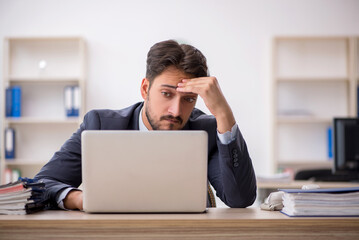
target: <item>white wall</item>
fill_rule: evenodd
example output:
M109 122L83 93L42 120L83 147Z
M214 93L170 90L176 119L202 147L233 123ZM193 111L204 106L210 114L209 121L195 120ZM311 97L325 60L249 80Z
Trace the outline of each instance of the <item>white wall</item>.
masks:
M246 140L258 175L269 173L271 150L270 126L271 92L270 87L271 65L270 46L272 37L278 35L359 35L359 0L254 0L250 1L236 0L158 0L154 1L138 0L125 1L117 0L0 0L0 41L5 37L30 36L82 36L87 40L88 48L87 109L100 108L110 108L119 109L141 100L139 89L141 81L145 73L145 63L147 51L156 42L168 39L176 39L194 45L202 51L207 58L211 74L218 78ZM204 110L204 103L200 102L196 105Z

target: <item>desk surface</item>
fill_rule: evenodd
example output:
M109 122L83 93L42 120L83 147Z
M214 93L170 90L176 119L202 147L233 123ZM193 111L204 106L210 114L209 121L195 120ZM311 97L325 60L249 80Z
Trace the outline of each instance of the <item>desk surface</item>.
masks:
M195 214L91 214L75 211L46 211L24 216L12 216L0 215L0 239L61 239L67 238L86 239L105 239L119 237L142 239L182 239L186 238L199 239L239 239L278 239L359 239L359 218L345 218L341 217L325 218L290 218L278 212L263 211L257 208L236 209L222 208L212 208L205 213Z

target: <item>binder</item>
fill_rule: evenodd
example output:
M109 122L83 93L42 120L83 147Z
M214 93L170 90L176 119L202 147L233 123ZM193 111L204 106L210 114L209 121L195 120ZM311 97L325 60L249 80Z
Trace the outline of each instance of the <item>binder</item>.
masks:
M73 99L72 112L72 116L78 117L79 116L80 102L80 90L78 86L74 86L73 88L72 86Z
M19 180L2 185L0 185L0 214L16 215L19 214L27 214L39 211L44 209L47 203L45 199L45 183L41 181L37 181L36 179L19 178Z
M327 132L327 136L328 152L328 157L329 159L333 159L333 141L332 143L333 132L332 127L328 127Z
M6 96L5 100L6 110L6 114L5 112L6 117L12 117L12 89L13 88L9 87L7 88L6 89Z
M5 158L8 159L14 159L15 157L15 130L11 128L6 128L5 131Z
M8 168L5 169L4 177L3 179L5 183L10 183L12 179L12 170Z
M70 86L66 86L64 90L64 101L65 109L65 113L67 117L71 117L72 115L72 104L73 100L72 87Z
M307 189L278 189L284 192L283 197L283 208L281 212L286 215L292 217L359 217L359 187L349 187L347 188Z
M14 86L10 89L12 89L12 117L20 117L21 115L21 87L19 86Z
M12 182L14 182L18 181L21 176L21 173L19 169L13 169L12 172Z
M345 187L343 188L326 188L308 189L279 189L277 190L282 191L288 193L344 193L355 192L359 192L359 187Z
M81 105L80 107L81 101L80 90L79 86L66 86L64 92L64 99L66 116L69 117L75 117L79 116L79 112Z

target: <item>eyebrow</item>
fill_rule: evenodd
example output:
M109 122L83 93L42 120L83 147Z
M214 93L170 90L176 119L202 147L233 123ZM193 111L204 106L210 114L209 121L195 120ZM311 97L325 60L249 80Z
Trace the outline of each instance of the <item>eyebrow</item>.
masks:
M162 84L161 87L166 87L174 89L177 89L177 86L166 84ZM193 94L194 95L198 95L192 92L191 92L186 93L192 95Z
M177 86L165 84L160 85L163 87L166 87L176 89L177 87Z

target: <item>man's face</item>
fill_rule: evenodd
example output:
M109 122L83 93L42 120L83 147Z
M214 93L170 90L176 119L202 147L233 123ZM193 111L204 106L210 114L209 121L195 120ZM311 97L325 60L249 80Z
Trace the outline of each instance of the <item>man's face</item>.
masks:
M169 67L155 78L150 89L148 79L143 79L141 86L141 94L145 101L142 116L143 121L147 128L151 130L178 130L182 129L188 120L191 113L195 105L197 97L197 94L191 93L180 93L176 91L177 85L183 79L188 79L192 77L173 67Z

